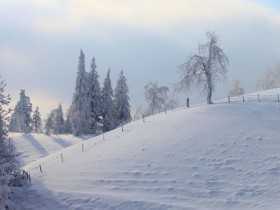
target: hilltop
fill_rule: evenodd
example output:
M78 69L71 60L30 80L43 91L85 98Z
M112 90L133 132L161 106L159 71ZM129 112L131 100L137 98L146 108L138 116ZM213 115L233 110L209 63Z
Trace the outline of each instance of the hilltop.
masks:
M146 118L145 122L138 120L126 125L123 131L119 128L105 134L105 139L101 136L82 141L24 166L23 168L31 173L33 184L26 188L24 196L18 199L25 209L151 209L275 209L280 208L280 184L278 180L280 173L280 142L279 133L280 111L280 103L271 102L253 102L205 105L189 108L183 108L154 115ZM38 169L41 164L43 172ZM68 140L75 138L68 136ZM63 153L63 162L60 161ZM36 138L41 138L39 134ZM82 152L82 143L84 148Z

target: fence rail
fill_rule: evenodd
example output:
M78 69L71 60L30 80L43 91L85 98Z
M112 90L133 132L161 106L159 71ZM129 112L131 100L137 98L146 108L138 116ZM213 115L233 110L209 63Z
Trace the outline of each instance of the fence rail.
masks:
M252 94L248 95L244 95L231 97L222 97L213 99L214 104L236 103L255 102L280 102L279 94L272 94L268 95L258 94ZM84 152L86 149L98 144L105 140L104 137L104 133L102 133L103 137L101 141L99 135L95 137L99 138L94 141L85 141L81 144L73 145L72 147L66 148L64 149L63 154L58 151L52 155L55 155L56 159L60 159L59 163L60 162L64 162L63 156L64 154L66 158L72 155L74 152L79 151ZM35 165L30 169L39 169L42 174L43 170L41 164L43 164L48 167L49 166L55 164L52 159L47 158L41 160ZM183 109L187 107L196 107L205 105L205 103L199 104L195 104L191 105L191 102L188 97L186 106L183 106L176 108L176 110ZM131 122L133 120L129 120L121 123L118 127L119 128L121 127L123 132L123 127L127 124ZM23 173L31 183L31 179L30 174L23 170ZM151 115L146 116L142 115L142 118L137 119L139 120L143 119L143 122L145 122L145 117L149 117L153 116ZM169 110L164 111L165 113L171 111L171 109ZM161 113L156 113L159 114Z
M226 103L241 102L245 102L249 101L250 102L255 101L262 102L260 101L275 102L280 102L279 94L275 94L265 95L256 94L254 95L245 95L230 97L229 95L227 98L223 97L214 99L213 102L216 103Z

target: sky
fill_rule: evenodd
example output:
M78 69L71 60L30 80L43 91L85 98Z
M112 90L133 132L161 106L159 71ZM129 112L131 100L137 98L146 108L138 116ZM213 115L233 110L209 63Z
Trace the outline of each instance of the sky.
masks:
M140 105L146 106L143 94L145 85L150 81L156 82L160 85L167 85L170 89L170 96L174 95L172 86L179 81L178 66L184 62L186 56L196 53L198 44L206 42L206 31L215 31L219 38L220 46L228 57L230 62L228 68L227 81L219 83L213 97L226 96L234 79L239 79L246 93L252 92L257 80L261 78L265 71L272 68L280 62L280 2L275 0L137 0L101 0L39 0L0 0L0 75L7 85L6 90L12 97L12 107L19 99L20 89L25 89L26 93L31 99L33 106L39 106L43 118L61 102L65 112L70 105L74 90L80 48L84 51L86 58L86 71L90 70L90 60L95 56L101 87L108 69L111 69L112 86L115 87L119 73L122 69L128 81L130 101L132 112ZM204 97L199 96L199 92L194 89L191 93L180 94L180 103L184 103L186 97L190 97L192 103L205 101Z

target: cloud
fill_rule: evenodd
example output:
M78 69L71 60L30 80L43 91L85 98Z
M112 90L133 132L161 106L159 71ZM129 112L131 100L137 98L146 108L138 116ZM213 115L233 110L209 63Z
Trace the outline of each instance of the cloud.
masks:
M103 28L102 23L106 22L115 25L129 27L135 29L143 29L162 32L171 30L174 24L184 24L192 22L197 23L203 23L231 21L240 22L246 24L258 20L264 20L273 25L280 25L280 14L271 8L265 6L257 2L240 0L187 0L189 1L181 0L146 0L138 1L124 0L116 1L106 0L102 1L90 0L81 0L79 1L69 1L61 7L61 5L53 4L50 9L53 15L50 17L41 17L33 21L33 27L38 30L44 33L70 33L87 26L85 33L88 31L98 31L98 28ZM53 12L60 9L60 13ZM44 7L43 3L40 7ZM90 28L88 25L92 23Z
M17 72L21 72L23 68L25 68L36 63L36 60L34 55L25 51L24 52L19 50L20 49L6 48L0 48L0 65L4 71L4 69L5 69L9 71Z

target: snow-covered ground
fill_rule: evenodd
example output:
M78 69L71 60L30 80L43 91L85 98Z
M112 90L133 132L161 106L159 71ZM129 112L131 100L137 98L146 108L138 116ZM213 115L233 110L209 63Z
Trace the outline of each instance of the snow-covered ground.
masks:
M49 155L22 167L31 173L32 183L18 199L24 209L117 209L121 210L148 209L280 209L280 134L279 130L280 116L280 103L274 102L252 102L208 105L193 107L189 109L183 108L151 116L145 119L133 122L125 126L123 133L120 128L105 134L105 140L100 136L79 142L62 150L56 151ZM40 141L45 137L39 134L33 142L44 142L45 146L35 143L31 144L39 151L43 148L52 148L47 146L51 141ZM68 136L60 136L61 142L74 141L74 137ZM17 134L13 135L14 141L18 144ZM29 141L22 135L18 135L21 140ZM38 169L41 164L43 172ZM273 93L280 92L277 88ZM63 163L60 159L63 154ZM82 152L82 143L84 148Z
M62 149L91 138L91 136L85 136L77 137L70 135L50 135L50 136L42 134L37 134L31 133L33 134L10 133L9 136L14 142L18 153L20 153L20 157L19 160L22 167L30 163L40 159Z

